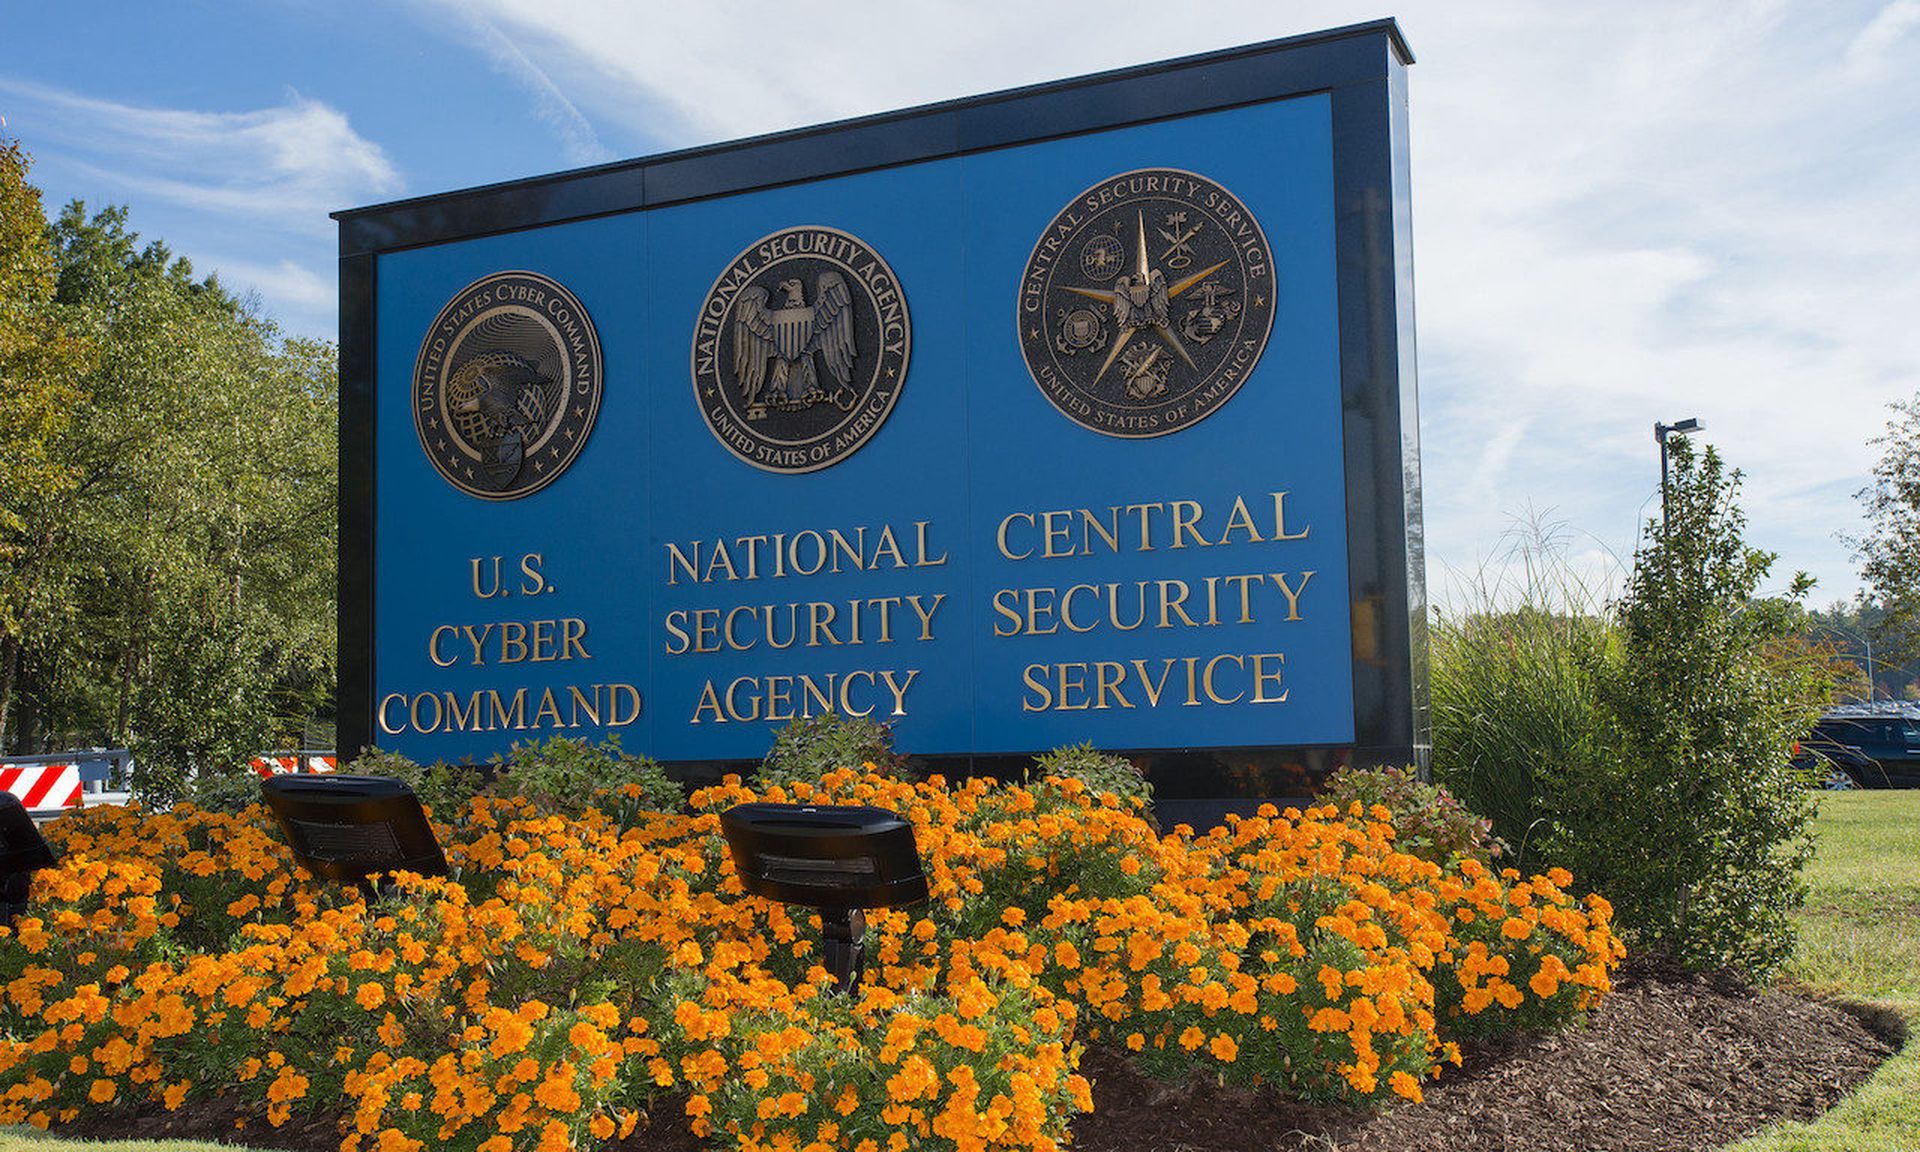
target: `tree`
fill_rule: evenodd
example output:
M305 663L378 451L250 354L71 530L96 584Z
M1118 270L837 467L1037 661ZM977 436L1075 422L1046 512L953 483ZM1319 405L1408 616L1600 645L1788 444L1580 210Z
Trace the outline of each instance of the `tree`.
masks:
M1711 447L1698 457L1684 439L1674 441L1668 521L1653 526L1616 611L1620 650L1601 676L1599 699L1613 733L1611 748L1555 777L1550 805L1556 815L1547 853L1616 902L1624 927L1642 948L1703 968L1730 966L1753 973L1767 972L1791 954L1794 911L1805 896L1800 871L1810 857L1812 801L1788 771L1790 747L1820 713L1832 690L1830 663L1824 653L1800 642L1801 600L1812 584L1802 573L1785 599L1756 596L1776 557L1745 544L1737 472L1728 473Z
M119 207L92 214L75 202L45 231L57 307L97 354L80 381L79 400L48 446L69 477L24 501L21 529L40 545L31 555L36 610L22 618L13 670L17 705L6 732L15 747L101 741L132 746L145 790L156 800L171 795L188 773L228 770L275 743L293 739L304 716L331 702L334 664L334 546L337 503L335 355L331 346L283 339L273 324L159 243L142 244Z
M1894 414L1883 435L1870 442L1881 447L1882 454L1873 471L1873 484L1858 494L1867 511L1867 535L1849 538L1862 565L1861 574L1882 613L1873 630L1882 662L1896 665L1920 655L1920 397L1912 401L1890 405Z
M46 589L40 585L38 556L49 543L33 530L40 526L33 510L77 484L76 470L58 448L69 426L71 413L84 396L80 382L93 366L92 346L71 327L68 310L56 303L56 267L38 192L26 179L31 161L17 141L0 139L0 478L0 642L0 732L5 728L24 637L32 622L47 609Z

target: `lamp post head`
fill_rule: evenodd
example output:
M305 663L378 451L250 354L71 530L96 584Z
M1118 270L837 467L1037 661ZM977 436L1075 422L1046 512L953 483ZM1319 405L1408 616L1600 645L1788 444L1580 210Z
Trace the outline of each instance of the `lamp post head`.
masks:
M1688 418L1670 425L1664 423L1656 422L1655 427L1656 440L1664 445L1668 436L1672 434L1688 434L1705 430L1705 426L1698 418Z

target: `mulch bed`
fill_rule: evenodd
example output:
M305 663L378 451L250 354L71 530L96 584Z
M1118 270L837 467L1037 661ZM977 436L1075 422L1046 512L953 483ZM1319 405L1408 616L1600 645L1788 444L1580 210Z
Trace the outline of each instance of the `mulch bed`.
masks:
M1227 1090L1204 1078L1173 1084L1141 1078L1109 1050L1088 1052L1081 1069L1094 1083L1095 1112L1074 1123L1073 1148L1085 1152L1696 1152L1738 1140L1778 1120L1814 1118L1855 1088L1906 1041L1899 1017L1809 999L1783 991L1755 992L1732 980L1644 969L1627 974L1588 1026L1548 1035L1507 1040L1467 1051L1465 1065L1427 1086L1423 1104L1395 1106L1378 1115L1302 1104L1273 1091ZM338 1147L337 1116L313 1116L275 1130L240 1118L232 1107L207 1107L188 1113L99 1113L62 1128L62 1134L108 1139L167 1138L216 1139L296 1152L331 1152ZM665 1104L650 1123L616 1146L620 1152L702 1152L673 1104Z

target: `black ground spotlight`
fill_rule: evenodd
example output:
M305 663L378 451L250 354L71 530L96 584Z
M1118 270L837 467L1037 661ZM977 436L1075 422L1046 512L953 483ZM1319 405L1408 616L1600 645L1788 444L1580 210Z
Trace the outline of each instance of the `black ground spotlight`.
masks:
M370 875L404 870L431 876L446 875L447 864L421 803L406 783L393 778L329 774L287 775L269 777L260 782L263 798L284 831L296 862L316 877L371 888Z
M54 854L20 799L10 792L0 791L0 925L11 927L16 917L24 911L29 899L32 873L36 870L53 866L56 862Z
M814 907L821 912L824 939L823 962L844 994L858 986L864 967L864 910L924 902L930 894L910 824L895 812L878 807L751 803L736 806L720 816L734 864L748 893L777 901Z

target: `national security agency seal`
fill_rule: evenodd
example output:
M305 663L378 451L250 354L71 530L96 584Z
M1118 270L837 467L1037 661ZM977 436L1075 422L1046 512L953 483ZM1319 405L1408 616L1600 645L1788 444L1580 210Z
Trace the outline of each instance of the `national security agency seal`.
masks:
M1272 251L1255 217L1239 199L1216 182L1191 172L1160 168L1121 173L1087 189L1060 212L1041 234L1024 271L1018 305L1020 344L1031 376L1052 405L1087 429L1115 437L1144 438L1175 432L1205 418L1227 402L1247 379L1268 343L1275 311L1275 275Z
M415 424L424 451L442 476L461 491L489 501L522 498L548 485L572 464L592 431L604 387L601 350L593 323L578 299L553 279L525 270L491 274L464 287L438 313L422 343L414 370L412 400Z
M724 447L746 463L773 472L800 473L822 469L845 459L870 439L892 412L907 374L911 327L903 291L885 259L857 237L830 227L807 226L784 229L755 242L726 266L701 305L692 342L692 375L696 402L710 430Z

